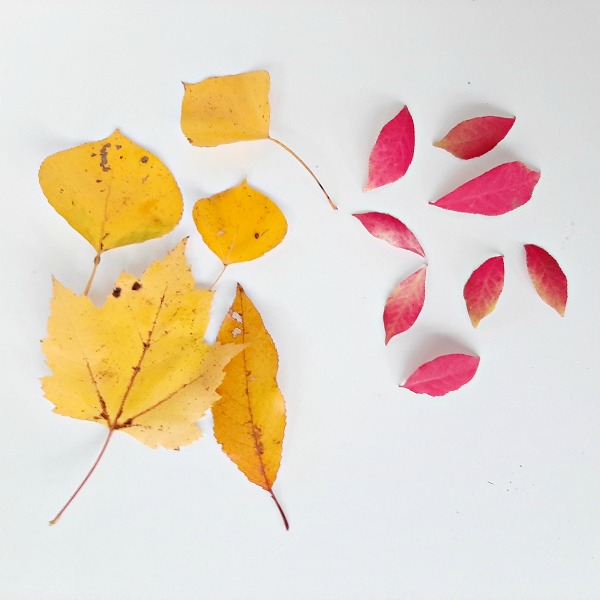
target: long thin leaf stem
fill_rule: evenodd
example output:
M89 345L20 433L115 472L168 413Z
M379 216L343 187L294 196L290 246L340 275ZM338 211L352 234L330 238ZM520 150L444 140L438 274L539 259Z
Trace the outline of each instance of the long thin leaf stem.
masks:
M289 524L286 516L273 491L272 489L268 489L269 492L278 509L283 521L286 530L289 530Z
M88 480L96 468L105 452L114 431L115 430L111 428L103 445L94 463L83 480L69 499L56 515L49 523L51 525L55 525L65 511L76 497Z
M281 141L273 137L269 137L269 139L281 147L294 157L306 170L312 177L319 186L325 195L332 209L338 210L338 207L334 204L329 195L315 174L310 168L297 154Z
M214 289L217 284L218 283L225 272L227 265L223 265L223 266L218 276L209 289L210 291L214 291Z
M91 287L93 281L99 264L100 264L101 257L100 253L99 255L98 253L94 259L94 265L92 271L85 288L83 294L85 296L87 296Z

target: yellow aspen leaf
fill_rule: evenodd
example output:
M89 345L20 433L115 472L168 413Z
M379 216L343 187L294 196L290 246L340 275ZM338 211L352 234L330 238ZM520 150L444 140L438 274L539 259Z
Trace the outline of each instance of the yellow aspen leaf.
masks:
M184 83L184 93L181 116L181 128L190 143L196 146L214 146L241 141L264 139L269 138L270 112L269 99L270 77L267 71L262 70L220 77L211 77L194 84Z
M218 341L224 344L234 344L243 348L225 368L225 377L217 391L222 398L213 406L214 430L215 436L225 452L250 481L268 491L275 502L287 529L288 522L273 492L273 488L280 464L286 418L284 400L277 383L278 356L273 340L266 329L259 313L238 283L236 296L219 332Z
M194 289L194 280L185 258L185 239L162 260L154 262L139 279L123 273L102 306L96 307L87 296L78 296L55 280L47 338L43 342L43 349L52 374L42 379L43 390L58 414L100 423L109 429L107 443L114 431L121 430L153 448L159 446L172 449L194 442L202 435L196 422L219 397L216 391L224 376L224 367L240 349L237 345L207 344L203 341L213 295L210 291Z
M60 215L93 246L98 255L107 250L159 237L171 231L180 220L183 208L182 196L174 177L168 169L157 157L116 130L113 134L102 140L81 145L57 153L46 158L40 167L39 176L40 185L49 202Z
M265 195L250 186L244 180L241 184L208 198L198 200L193 209L193 218L197 228L208 247L220 258L224 265L252 260L261 256L278 245L287 234L287 222L284 215L274 202Z

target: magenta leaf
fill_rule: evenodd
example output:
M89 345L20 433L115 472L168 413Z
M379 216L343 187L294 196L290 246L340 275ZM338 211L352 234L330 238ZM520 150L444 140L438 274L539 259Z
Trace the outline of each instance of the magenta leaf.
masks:
M453 211L491 216L498 216L513 210L529 201L540 176L540 172L532 170L520 162L513 162L500 165L460 186L453 191L431 204L438 207Z
M477 327L479 323L482 319L493 311L502 291L504 283L504 260L502 256L496 256L488 259L477 268L471 275L464 287L463 293L469 316L474 327Z
M396 116L383 127L370 154L368 172L368 180L363 191L367 191L396 181L406 173L413 159L415 143L415 133L413 119L406 105Z
M525 245L527 266L530 277L538 294L546 303L557 311L559 315L564 316L568 295L568 282L566 276L556 260L545 250L538 246L531 244Z
M387 344L392 337L406 331L413 325L420 313L423 307L425 298L425 284L426 268L425 266L401 282L394 288L387 300L385 305L383 317L385 333L385 343Z
M432 145L443 149L455 156L462 159L469 159L481 156L494 148L507 134L515 122L515 117L510 118L491 116L484 116L466 120L458 124L449 131L444 138Z
M396 218L388 214L375 212L369 212L367 213L359 213L354 215L372 235L387 242L393 246L413 252L425 258L425 254L417 239L408 227Z
M462 354L450 354L440 356L422 365L415 370L401 387L408 389L416 393L434 396L441 396L458 389L467 383L474 377L480 361L479 357Z

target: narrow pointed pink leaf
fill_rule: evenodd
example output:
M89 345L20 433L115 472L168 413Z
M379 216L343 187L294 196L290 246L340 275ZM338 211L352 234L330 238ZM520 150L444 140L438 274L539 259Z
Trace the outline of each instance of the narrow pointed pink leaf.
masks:
M425 298L425 285L426 267L423 267L398 284L393 290L386 301L383 317L385 333L385 343L387 344L391 338L409 329L414 323L422 310Z
M359 213L354 215L372 235L387 242L393 246L413 252L425 258L425 254L417 239L410 229L398 219L388 214L375 212Z
M557 311L559 315L564 316L568 295L568 284L566 276L556 260L545 250L532 244L525 245L527 267L529 272L530 277L540 297L549 305Z
M471 275L464 287L463 294L466 304L469 316L474 327L477 327L480 321L494 310L503 288L505 271L504 266L504 260L502 256L496 256L488 259L477 268Z
M540 172L532 170L520 162L511 162L500 165L462 185L440 199L430 204L438 207L453 211L491 216L502 215L515 209L529 201L540 176Z
M370 154L368 173L368 180L363 191L367 191L396 181L406 173L413 159L415 143L415 133L413 119L406 105L396 116L383 127Z
M481 156L494 148L507 134L515 122L515 117L510 118L491 116L485 116L465 120L458 124L449 131L444 138L432 144L447 151L456 157L463 159L469 159Z
M408 389L416 393L434 396L441 396L458 389L467 383L474 377L480 361L479 357L462 354L450 354L440 356L422 365L413 372L401 387Z

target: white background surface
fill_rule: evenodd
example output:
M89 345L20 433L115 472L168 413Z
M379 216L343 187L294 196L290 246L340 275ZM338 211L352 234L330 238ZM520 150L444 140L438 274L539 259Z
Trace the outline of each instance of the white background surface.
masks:
M0 35L2 218L2 404L0 424L0 597L10 599L521 599L600 598L600 413L598 391L598 184L600 5L596 2L371 1L367 2L3 2ZM52 273L76 291L84 288L94 251L49 207L36 182L38 165L48 154L109 135L115 127L159 156L172 170L185 196L185 216L175 231L161 240L106 253L91 295L99 303L122 268L137 274L185 235L192 235L188 254L199 284L211 283L220 267L194 230L190 210L196 200L237 184L243 177L276 200L287 216L290 232L282 245L258 261L230 268L218 292L221 315L238 279L260 309L280 352L280 385L288 402L288 425L276 491L292 525L287 534L267 493L247 482L212 439L210 417L202 422L206 438L180 452L152 451L125 435L116 435L94 478L55 528L47 524L86 472L106 435L99 425L53 415L37 381L46 371L38 340L45 336ZM262 68L271 71L272 131L311 164L341 209L335 214L306 172L274 144L260 141L205 150L189 146L179 128L182 82ZM420 266L417 258L371 238L350 213L369 210L389 211L413 228L430 261L426 306L414 329L383 346L382 305L393 285ZM426 204L465 181L506 160L522 160L543 173L531 202L508 216L489 218L448 213ZM417 144L414 162L404 180L363 195L368 155L379 130L406 102L415 120ZM396 387L419 363L441 353L465 349L482 356L479 372L468 386L441 399L417 396ZM483 114L517 115L516 125L501 145L483 158L463 162L430 145L461 119ZM493 252L506 255L506 288L495 312L473 331L462 302L462 287L471 271ZM525 271L522 243L537 243L555 255L569 277L570 295L564 320L538 299Z

